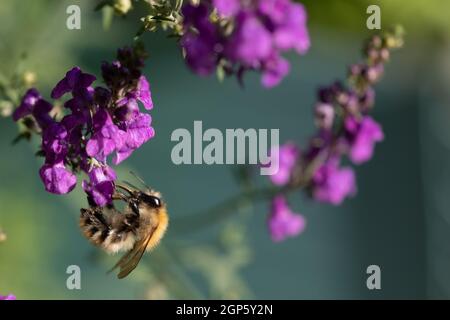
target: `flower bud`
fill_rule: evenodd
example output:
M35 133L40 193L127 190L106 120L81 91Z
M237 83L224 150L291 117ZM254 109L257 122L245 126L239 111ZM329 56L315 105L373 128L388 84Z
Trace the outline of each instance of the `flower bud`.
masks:
M117 13L123 15L127 14L130 9L132 8L132 4L131 0L115 0L113 6L113 7L116 12Z
M23 80L24 84L26 87L30 87L34 85L36 82L36 78L37 78L35 73L30 71L26 71L23 75Z
M315 120L316 126L322 129L329 130L332 128L334 119L335 113L333 106L331 104L323 103L318 103L315 108Z

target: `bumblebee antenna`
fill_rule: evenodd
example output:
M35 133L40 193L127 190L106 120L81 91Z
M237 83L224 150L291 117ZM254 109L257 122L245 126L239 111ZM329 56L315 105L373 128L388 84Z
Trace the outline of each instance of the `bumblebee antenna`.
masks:
M133 194L133 190L132 190L127 186L121 185L123 184L116 183L116 187L121 189L127 192L131 195Z
M136 190L138 190L140 189L136 187L136 186L125 180L121 181L127 185L127 186L132 188Z
M143 179L138 176L137 174L132 171L130 171L130 175L131 174L145 187L149 190L151 190L151 188L145 183Z

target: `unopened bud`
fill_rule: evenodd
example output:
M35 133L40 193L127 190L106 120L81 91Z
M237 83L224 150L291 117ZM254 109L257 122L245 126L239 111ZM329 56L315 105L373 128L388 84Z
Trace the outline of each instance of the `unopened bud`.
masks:
M318 103L315 108L315 122L317 127L328 130L332 128L334 120L335 112L333 107L331 104L323 103Z
M26 87L30 87L34 85L36 82L36 80L37 78L35 73L30 71L26 71L23 75L23 81Z
M132 4L131 0L115 0L113 6L116 12L122 15L123 15L127 14L130 9L132 8Z

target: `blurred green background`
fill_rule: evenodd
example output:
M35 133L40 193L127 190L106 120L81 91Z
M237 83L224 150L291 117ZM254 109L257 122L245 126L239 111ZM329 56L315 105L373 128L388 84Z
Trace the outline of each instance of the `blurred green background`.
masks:
M85 299L256 298L265 299L450 298L450 134L448 125L450 118L450 18L450 3L446 0L414 1L304 0L308 12L312 48L305 57L291 56L292 72L279 87L268 91L260 87L258 75L247 75L244 90L231 78L221 84L214 78L200 78L191 74L184 64L177 44L162 33L144 35L143 39L150 54L145 71L151 83L155 107L152 113L157 136L133 155L118 174L122 179L131 168L163 193L169 205L172 223L162 245L151 254L146 255L138 269L123 281L104 273L118 260L94 249L81 235L78 228L78 214L85 201L79 186L76 192L64 197L46 194L38 176L41 159L33 157L38 141L10 146L18 130L11 119L0 119L0 226L8 235L7 241L0 244L0 294L14 293L19 299ZM227 166L174 166L170 159L171 148L170 135L175 128L192 128L194 120L202 120L205 128L280 128L281 140L294 140L304 144L313 131L312 111L317 87L345 77L347 65L360 60L362 42L373 32L366 29L366 9L369 4L380 4L382 11L382 28L401 23L407 31L406 47L395 53L386 70L385 78L377 88L377 100L374 115L384 126L386 140L378 146L374 160L358 168L358 195L338 208L317 204L295 193L291 198L294 208L306 216L309 226L301 236L279 244L271 242L266 229L267 203L244 204L240 210L219 221L200 226L186 217L239 193L241 186L234 176L234 168ZM53 85L74 65L98 75L101 61L113 59L117 47L130 43L138 27L143 8L139 6L126 18L115 18L109 30L103 30L101 14L93 11L96 1L22 0L1 0L0 5L0 72L7 75L16 69L23 53L28 54L22 68L36 72L40 91L48 95ZM83 29L70 31L66 27L66 7L74 3L81 7ZM382 290L369 291L366 286L366 267L372 264L381 266ZM68 290L66 268L70 265L80 265L82 274L81 290ZM256 184L266 184L265 177L256 177Z

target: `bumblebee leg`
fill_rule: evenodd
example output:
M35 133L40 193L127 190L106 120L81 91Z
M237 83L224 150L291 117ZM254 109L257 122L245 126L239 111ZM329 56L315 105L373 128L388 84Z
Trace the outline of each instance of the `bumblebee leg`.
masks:
M110 224L105 217L102 212L100 208L92 208L88 209L81 209L80 220L80 226L83 232L87 238L91 239L95 244L99 245L105 240L108 235L111 228Z

